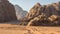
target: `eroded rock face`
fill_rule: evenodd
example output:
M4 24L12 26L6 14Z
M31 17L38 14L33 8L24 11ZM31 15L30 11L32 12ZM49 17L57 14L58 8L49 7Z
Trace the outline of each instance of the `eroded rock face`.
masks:
M31 9L29 12L26 16L26 17L28 20L29 21L35 17L39 15L40 15L42 10L41 11L42 8L40 4L38 3L36 3Z
M29 14L28 13L26 17L27 17L27 19L30 19L28 23L28 27L30 25L38 26L38 25L47 25L47 26L49 25L50 26L60 25L60 17L59 16L60 16L60 2L57 3L49 4L49 5L44 5L42 6L38 3L36 5L34 5L34 7L30 10ZM42 18L43 15L42 15L42 13L45 15L45 18L44 17ZM41 17L40 19L39 17ZM44 19L42 20L42 19ZM41 15L42 15L42 16ZM32 18L32 19L31 19Z
M4 22L17 20L14 7L11 3L10 4L8 0L1 0L0 3L0 22Z
M33 25L36 26L41 25L45 22L42 22L46 20L46 16L43 14L41 15L40 15L36 17L29 22L27 26L30 26L28 25L33 26Z
M47 18L46 19L46 15L40 15L36 17L29 22L28 23L27 27L28 26L56 26L60 25L60 17L58 17L54 15L51 16Z

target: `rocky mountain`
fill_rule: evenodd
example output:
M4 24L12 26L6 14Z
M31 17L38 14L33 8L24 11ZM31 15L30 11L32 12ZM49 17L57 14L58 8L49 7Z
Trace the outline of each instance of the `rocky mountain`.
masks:
M38 3L36 3L30 10L28 14L27 13L26 17L28 20L29 21L35 17L36 17L41 14L42 9L41 11L42 8L40 4Z
M13 7L15 7L16 15L18 20L23 19L25 17L28 12L22 9L20 6L16 5Z
M17 20L14 7L8 0L0 0L0 22L4 22Z
M49 26L47 25L51 26L60 25L60 2L56 3L54 3L46 5L41 5L40 3L36 3L31 9L28 14L27 14L25 18L27 18L28 23L28 27L30 25L38 26L39 25L45 26L45 25ZM25 21L26 21L26 20L25 19Z

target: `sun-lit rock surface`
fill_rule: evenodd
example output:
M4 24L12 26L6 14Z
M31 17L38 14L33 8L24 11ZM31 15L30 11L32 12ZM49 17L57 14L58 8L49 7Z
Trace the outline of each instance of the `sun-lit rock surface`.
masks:
M38 3L36 3L30 10L28 14L26 16L27 19L30 20L37 16L41 14L41 5Z
M60 24L60 23L59 23L60 21L59 20L60 19L59 15L60 16L60 2L57 3L48 4L48 5L41 5L40 3L36 3L31 9L28 14L26 15L26 17L25 17L26 19L25 19L28 22L29 25L30 23L32 24L33 23L33 24L39 24L39 23L43 23L39 25L47 25L47 26L50 25L51 26ZM42 15L42 13L45 15L45 18L44 17L42 21L40 21L43 18L39 19L39 17L37 16ZM42 17L40 16L40 17ZM58 18L59 18L59 19ZM38 19L38 20L37 20ZM36 22L37 21L37 22Z

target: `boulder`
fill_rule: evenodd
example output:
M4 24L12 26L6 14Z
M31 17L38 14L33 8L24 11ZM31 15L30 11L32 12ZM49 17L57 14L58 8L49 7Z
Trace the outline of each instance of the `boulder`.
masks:
M48 17L48 20L53 21L54 21L59 17L55 15L50 15L52 16Z

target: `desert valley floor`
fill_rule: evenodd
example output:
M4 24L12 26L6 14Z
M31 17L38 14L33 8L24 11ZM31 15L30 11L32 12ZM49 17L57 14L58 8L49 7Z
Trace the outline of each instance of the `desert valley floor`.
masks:
M36 26L24 26L16 25L12 24L14 25L10 24L0 24L0 34L60 34L60 27L48 27Z

